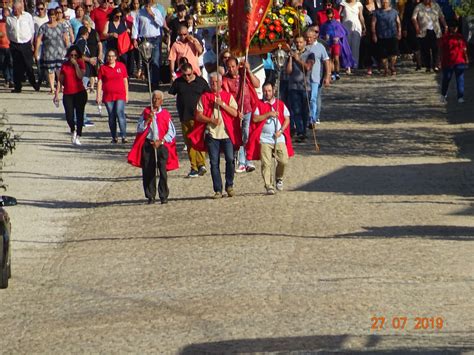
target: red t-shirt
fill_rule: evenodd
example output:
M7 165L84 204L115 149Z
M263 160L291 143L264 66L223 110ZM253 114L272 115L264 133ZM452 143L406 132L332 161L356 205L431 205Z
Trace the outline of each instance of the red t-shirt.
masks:
M441 60L441 64L442 68L447 68L452 67L459 64L464 64L466 63L465 59L466 43L462 35L458 33L450 34L449 33L444 35L440 40Z
M321 27L325 22L329 21L328 20L326 13L326 10L321 10L316 13L316 21ZM341 18L339 10L333 8L334 17L333 18L339 21L340 21Z
M2 37L0 37L0 48L9 48L10 46L10 42L7 36L6 23L7 22L0 22L0 32L4 33Z
M70 95L80 92L85 90L82 79L78 79L80 78L76 75L75 67L68 61L63 64L61 68L61 72L64 76L63 90L63 94ZM85 71L85 63L82 59L78 59L78 65L81 70Z
M126 93L124 81L124 78L128 78L126 66L121 62L116 61L114 68L106 64L100 67L98 74L98 79L102 81L102 87L103 93L102 102L109 102L119 100L126 100Z
M109 15L113 10L113 8L109 7L106 9L99 7L91 11L91 12L90 16L95 25L95 29L98 33L101 41L105 40L106 38L103 34L103 32L105 25L108 20Z

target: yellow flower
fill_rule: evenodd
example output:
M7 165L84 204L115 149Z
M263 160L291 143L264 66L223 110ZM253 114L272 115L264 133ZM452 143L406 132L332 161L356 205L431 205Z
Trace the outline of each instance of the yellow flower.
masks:
M283 9L282 9L278 12L282 15L285 15L287 12L287 10Z
M294 23L294 19L293 18L290 18L286 21L290 24L293 24Z

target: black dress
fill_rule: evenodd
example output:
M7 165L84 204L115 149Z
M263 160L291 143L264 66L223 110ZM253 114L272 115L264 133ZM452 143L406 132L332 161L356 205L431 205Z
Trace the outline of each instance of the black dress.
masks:
M118 26L115 26L114 22L113 21L109 21L108 33L116 33L119 35L126 31L127 31L127 26L125 22L121 20ZM107 39L107 50L112 49L118 50L118 39L113 37L111 37Z
M375 44L372 39L373 35L371 23L372 21L373 15L378 6L374 2L375 9L371 11L367 8L365 4L363 6L363 16L366 30L366 34L362 37L361 42L360 54L359 63L365 68L370 68L373 63L373 59L377 59L377 49Z

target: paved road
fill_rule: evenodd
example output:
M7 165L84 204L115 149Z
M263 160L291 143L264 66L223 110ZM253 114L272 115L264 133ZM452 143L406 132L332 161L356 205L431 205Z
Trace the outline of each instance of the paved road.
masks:
M13 277L9 289L0 291L1 352L12 353L145 352L195 354L234 352L309 353L319 351L379 351L404 353L410 351L461 353L474 351L473 272L473 221L474 171L471 159L473 122L468 119L473 108L472 96L461 109L451 102L447 107L439 105L435 76L408 72L394 78L346 76L325 93L322 124L318 133L322 152L316 154L311 142L296 145L297 155L291 162L283 193L265 197L259 172L236 176L236 198L213 201L211 178L185 179L189 168L183 153L181 169L170 174L170 204L145 206L139 171L124 162L128 146L110 144L106 119L97 117L94 106L87 108L97 125L86 129L82 148L71 147L61 109L55 109L49 95L26 89L21 95L0 92L0 107L7 108L13 128L23 136L15 154L7 160L3 176L20 205L9 209L14 225ZM138 89L128 107L130 133L147 96L143 84L134 84ZM372 317L385 317L384 329L370 330L373 324ZM418 317L427 319L416 329Z

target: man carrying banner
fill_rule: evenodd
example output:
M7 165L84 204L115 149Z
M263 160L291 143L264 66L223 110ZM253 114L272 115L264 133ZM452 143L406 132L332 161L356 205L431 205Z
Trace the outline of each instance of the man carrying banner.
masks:
M275 89L273 83L265 83L262 88L263 92L263 100L259 102L253 113L252 121L250 128L249 140L247 146L247 159L252 160L261 160L261 170L267 194L271 195L275 194L273 174L273 160L272 155L274 155L277 161L276 170L276 189L282 192L284 174L289 158L294 155L289 128L290 122L290 114L288 109L282 101L275 98Z
M210 74L210 84L212 92L207 92L202 95L198 103L196 110L196 121L192 132L187 135L191 141L193 148L198 151L208 151L210 162L214 193L213 199L218 199L222 197L222 180L220 172L220 152L223 151L226 163L225 176L225 187L228 197L234 197L234 158L233 154L234 150L242 144L241 138L240 121L238 117L237 104L233 96L227 91L221 90L222 78L220 74L214 72Z
M222 88L231 93L239 104L238 108L240 113L243 115L242 120L242 141L244 145L247 143L248 139L250 119L251 119L252 109L255 105L258 98L254 88L260 87L260 80L254 75L250 69L250 65L246 61L245 64L246 70L245 81L244 78L244 68L239 66L237 58L233 57L227 61L228 73L223 77ZM242 146L239 151L238 167L236 168L236 172L250 172L255 170L255 167L251 161L247 161L244 147Z

